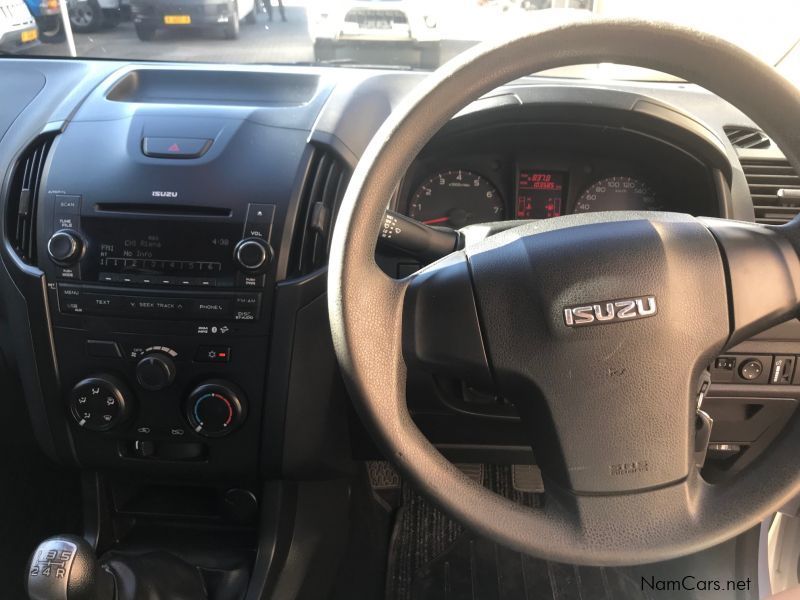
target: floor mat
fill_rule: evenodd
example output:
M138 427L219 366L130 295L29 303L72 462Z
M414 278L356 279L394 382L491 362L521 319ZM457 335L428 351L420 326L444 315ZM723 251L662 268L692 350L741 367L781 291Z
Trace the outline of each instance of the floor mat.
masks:
M398 512L390 550L386 600L608 600L629 599L642 600L646 598L636 580L628 575L625 570L579 567L532 558L498 545L466 530L434 507L404 483L402 505ZM521 492L514 488L511 467L484 465L482 472L483 484L494 491L527 506L538 506L541 501L539 494Z

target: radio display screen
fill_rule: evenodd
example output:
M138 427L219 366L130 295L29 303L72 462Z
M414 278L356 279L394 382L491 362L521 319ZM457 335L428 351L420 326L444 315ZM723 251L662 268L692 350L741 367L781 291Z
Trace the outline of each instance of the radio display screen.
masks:
M83 216L82 229L89 241L86 255L82 261L82 280L103 280L102 274L163 275L182 277L209 278L232 277L237 272L233 257L234 247L242 236L242 224L229 219L219 219L212 221L195 220L188 218L181 220L159 221L149 218L140 220L132 218L94 218Z
M561 216L564 203L566 173L563 172L523 169L519 171L517 191L516 219L542 219Z

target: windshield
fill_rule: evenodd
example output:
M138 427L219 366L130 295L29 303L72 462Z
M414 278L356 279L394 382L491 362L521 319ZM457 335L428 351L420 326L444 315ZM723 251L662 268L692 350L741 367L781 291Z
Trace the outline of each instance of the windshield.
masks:
M28 11L30 17L26 26L0 21L0 36L5 40L3 29L20 29L4 52L20 55L143 60L270 64L321 64L348 67L372 66L401 69L433 69L476 43L520 27L535 28L547 22L587 19L592 16L635 16L684 24L724 37L774 65L795 82L800 84L800 54L798 50L800 2L794 0L293 0L0 0L1 4ZM593 65L557 71L561 76L631 79L669 79L663 75L639 69L609 65Z

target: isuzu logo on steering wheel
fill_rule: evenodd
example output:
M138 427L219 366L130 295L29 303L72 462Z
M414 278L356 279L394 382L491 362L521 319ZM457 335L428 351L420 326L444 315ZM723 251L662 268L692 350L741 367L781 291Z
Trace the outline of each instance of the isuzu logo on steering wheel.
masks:
M609 301L603 301L593 304L564 308L564 320L567 327L603 324L649 317L657 313L656 297L652 296L641 297Z

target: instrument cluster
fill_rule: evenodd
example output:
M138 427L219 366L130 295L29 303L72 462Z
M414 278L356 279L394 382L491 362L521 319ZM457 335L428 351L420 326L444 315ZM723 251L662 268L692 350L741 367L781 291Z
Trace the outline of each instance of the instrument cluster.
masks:
M573 213L626 210L677 210L672 201L670 187L644 166L618 161L581 161L554 166L545 166L529 160L515 160L512 168L503 168L503 160L473 160L460 167L443 166L429 171L417 170L406 183L406 215L426 224L458 228L474 224L515 219L545 219ZM481 168L476 162L487 163Z

